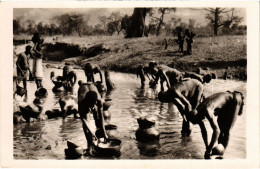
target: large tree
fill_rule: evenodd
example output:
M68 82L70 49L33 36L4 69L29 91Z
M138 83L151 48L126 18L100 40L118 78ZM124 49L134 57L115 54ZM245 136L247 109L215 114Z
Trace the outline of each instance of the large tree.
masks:
M99 16L98 19L100 23L103 27L104 32L106 30L106 26L108 22L108 17L103 15L104 16Z
M175 12L176 10L176 8L159 8L158 11L159 17L155 17L154 15L154 11L152 9L150 12L150 16L153 22L157 24L156 33L157 37L159 35L161 27L164 25L165 25L164 20L164 16L165 14L169 14L171 12Z
M128 28L127 29L126 34L126 38L137 37L148 36L145 24L145 19L146 15L150 10L150 8L134 8L134 10L131 18L131 22Z
M18 34L18 36L21 32L22 28L21 23L19 19L20 18L16 19L13 19L13 34Z
M60 29L62 30L63 36L67 35L71 35L73 31L73 30L80 36L81 36L83 27L87 25L87 20L88 16L84 16L83 14L79 14L73 13L75 14L64 14L60 16L55 17L56 20L58 21Z
M121 30L123 30L127 31L127 29L130 25L131 21L131 16L128 16L127 14L122 18L121 23Z
M35 21L30 19L28 19L25 21L27 24L27 32L28 34L32 34L36 32L35 23Z
M74 27L74 29L81 38L81 36L82 28L84 24L83 15L81 14L71 14L69 20L69 24L73 29Z
M206 8L205 10L209 12L206 15L206 19L208 19L213 27L214 31L214 35L217 36L218 34L218 29L223 26L225 25L229 27L233 22L241 22L242 18L234 15L234 8L230 9L223 8L217 7L215 8ZM223 14L227 14L228 16L228 13L231 13L231 17L227 16L229 17L224 18Z
M121 12L112 12L110 16L108 18L107 30L110 35L112 35L115 31L119 34L120 33L122 29L121 28L121 23L122 17L120 13Z

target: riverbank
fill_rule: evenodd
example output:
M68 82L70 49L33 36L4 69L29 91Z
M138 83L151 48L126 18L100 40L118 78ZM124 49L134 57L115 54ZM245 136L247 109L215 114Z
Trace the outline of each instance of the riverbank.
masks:
M184 55L178 52L178 45L174 41L175 37L146 37L140 38L124 39L123 36L112 36L106 37L102 36L98 37L60 37L44 37L45 53L46 58L45 65L60 67L66 62L72 64L74 68L80 68L87 62L91 62L99 65L103 69L107 69L120 72L135 73L136 67L139 65L147 65L152 60L157 62L160 64L164 64L182 71L195 71L199 68L215 73L218 78L222 78L227 70L228 72L228 77L232 79L247 80L247 75L246 71L247 67L247 41L246 36L230 36L208 37L202 37L194 39L192 55ZM167 42L167 50L166 47L166 40Z

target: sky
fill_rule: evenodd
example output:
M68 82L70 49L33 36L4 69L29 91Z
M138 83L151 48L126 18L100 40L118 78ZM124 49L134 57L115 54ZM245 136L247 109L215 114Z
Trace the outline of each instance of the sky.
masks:
M100 16L104 15L108 16L114 11L118 11L121 15L125 15L126 14L130 16L131 16L133 12L133 8L17 8L13 11L14 17L13 15L14 19L18 17L24 17L25 20L30 19L34 20L36 23L41 22L45 23L49 23L51 18L55 16L61 15L67 13L77 13L86 14L90 16L88 23L90 25L94 25L98 24L98 16ZM188 22L189 19L195 19L196 23L194 24L201 26L205 25L208 21L205 18L205 14L208 12L200 8L177 8L176 12L167 15L166 14L164 18L166 22L171 18L173 17L178 18L182 18L182 21L189 23ZM244 8L235 8L235 15L237 15L244 18L241 24L246 25L246 9ZM150 20L148 16L146 20Z

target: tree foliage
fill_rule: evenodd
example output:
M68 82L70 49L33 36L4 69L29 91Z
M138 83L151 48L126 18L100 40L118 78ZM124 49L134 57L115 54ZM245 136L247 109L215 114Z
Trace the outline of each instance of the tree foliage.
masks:
M121 23L122 17L120 13L121 12L112 12L110 16L109 16L107 20L108 20L107 28L107 32L111 35L115 32L119 33L118 34L120 33L122 29L121 28Z
M183 30L187 29L193 30L199 36L225 35L240 34L238 35L246 34L247 28L246 26L240 24L243 18L238 16L235 9L231 8L207 8L203 10L208 11L206 17L209 21L207 25L200 26L194 18L183 18L174 16L175 8L134 8L132 16L122 15L119 12L115 11L107 15L102 15L98 16L98 23L95 25L89 25L88 23L90 15L79 13L69 13L58 15L50 19L46 22L43 21L37 22L31 18L27 18L24 16L15 17L13 20L13 35L25 34L32 35L33 33L38 32L43 35L51 36L60 35L67 36L74 35L81 36L110 35L119 34L123 29L126 37L137 37L148 36L148 33L152 35L161 35L159 34L176 36L179 29ZM169 15L170 20L165 21L166 15ZM149 21L147 19L149 13Z
M214 35L216 36L218 35L218 31L220 27L224 26L226 28L230 28L230 27L232 24L233 23L237 24L241 22L243 18L235 15L234 14L235 9L234 8L230 9L223 8L218 7L214 8L206 8L205 10L209 12L206 15L206 19L208 19L214 30ZM228 15L225 18L224 14Z
M156 24L156 35L158 36L160 32L161 27L165 25L164 19L164 15L166 14L170 14L170 12L175 12L176 10L176 8L159 8L158 11L159 17L155 17L154 14L154 10L150 10L150 17L153 23Z
M65 14L55 17L54 20L56 20L58 22L63 35L64 36L68 35L68 36L72 34L74 30L80 37L82 32L83 26L88 23L86 22L88 21L84 20L83 14L77 14L73 13L75 14Z

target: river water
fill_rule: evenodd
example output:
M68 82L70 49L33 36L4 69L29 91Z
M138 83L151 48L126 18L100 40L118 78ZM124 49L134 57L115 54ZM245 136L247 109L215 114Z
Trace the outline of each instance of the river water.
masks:
M122 141L121 152L121 156L117 159L202 159L204 154L205 148L200 131L199 126L194 124L191 137L182 137L181 134L182 117L175 111L168 107L168 104L162 104L155 97L158 91L149 88L148 85L143 89L141 89L140 80L135 75L122 73L110 72L111 80L116 85L116 89L109 95L113 103L109 110L111 114L111 120L108 122L117 126L117 130L111 130L107 132L112 137L116 137ZM67 140L68 140L86 149L87 143L82 128L82 122L71 115L64 120L62 118L48 119L44 121L33 122L28 124L27 123L15 124L13 131L14 151L13 149L14 159L65 159L65 155L64 151L67 147ZM246 82L229 80L220 80L216 79L205 85L205 91L204 93L206 97L214 93L228 90L232 91L234 90L241 91L245 97L245 104L242 116L239 116L232 130L229 145L225 153L224 159L246 159L246 153ZM137 118L145 115L153 115L159 119L155 127L160 131L160 139L156 142L144 143L136 141L135 136L135 132L138 127ZM52 92L53 84L49 77L51 71L55 71L55 75L62 75L62 69L45 69L43 85L48 91L48 96L43 106L43 114L48 110L55 108L59 108L59 104L56 104L60 96L67 94L64 92L58 95ZM35 98L34 94L36 87L35 82L28 82L28 102L31 103ZM83 70L75 70L79 80L87 81L86 80ZM207 121L206 125L208 133L211 138L212 131ZM96 159L100 157L83 156L79 159ZM68 93L76 96L78 85L77 84L73 93ZM17 100L22 101L22 98L17 98Z

